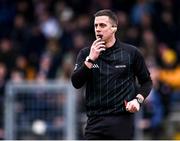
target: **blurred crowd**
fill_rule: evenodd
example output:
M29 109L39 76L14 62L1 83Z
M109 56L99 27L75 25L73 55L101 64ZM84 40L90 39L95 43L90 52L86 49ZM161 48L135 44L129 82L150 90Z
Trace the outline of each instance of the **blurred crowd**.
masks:
M3 115L3 106L6 81L11 80L17 83L23 80L36 80L41 82L51 79L69 81L77 53L83 48L90 45L94 39L93 15L97 10L104 9L110 9L117 13L119 24L117 36L121 41L132 44L140 49L145 58L152 77L154 86L150 96L148 97L143 110L144 119L139 127L152 133L153 138L157 138L161 135L163 119L167 118L171 110L172 96L174 93L179 94L180 84L180 7L180 0L138 0L134 1L120 0L1 0L0 3L0 115ZM3 116L0 116L0 138L4 137L3 123Z

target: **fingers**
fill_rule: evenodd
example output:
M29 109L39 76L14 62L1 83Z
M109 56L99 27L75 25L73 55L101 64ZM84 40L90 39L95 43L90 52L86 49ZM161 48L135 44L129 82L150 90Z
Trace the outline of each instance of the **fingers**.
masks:
M136 107L131 106L127 108L126 109L126 110L132 113L137 112L138 111Z
M129 112L134 113L138 111L136 107L131 107L129 110Z
M104 42L105 43L104 41L100 41L95 44L95 48L100 48L100 46L106 47L105 46Z
M103 42L98 42L100 43L97 43L95 47L92 49L96 50L94 51L99 54L101 51L105 51L105 45L101 43Z
M102 47L98 49L96 49L96 52L100 53L101 52L106 50L104 49L106 48Z
M99 38L93 42L94 49L95 48L101 48L98 46L103 45L104 48L106 46L104 44L106 43L100 38Z
M105 51L105 41L101 40L103 39L98 38L98 39L94 41L91 47L90 55L93 60L94 58L94 60L98 58L98 57L102 51Z
M138 103L133 100L134 101L127 102L126 106L126 110L132 113L139 111L140 105L139 107L139 103Z
M96 60L98 58L102 51L105 51L105 41L101 40L103 39L98 38L98 39L94 41L91 47L90 54L88 55L92 58L90 59Z
M97 45L96 44L101 41L101 38L96 39L93 43L93 45Z

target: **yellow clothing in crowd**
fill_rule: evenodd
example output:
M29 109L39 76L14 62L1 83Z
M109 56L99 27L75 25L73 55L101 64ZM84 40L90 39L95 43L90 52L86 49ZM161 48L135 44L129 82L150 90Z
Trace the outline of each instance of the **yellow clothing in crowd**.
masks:
M180 66L177 66L177 67L171 70L165 69L160 70L159 73L159 80L163 82L164 82L169 85L173 88L176 89L180 89Z

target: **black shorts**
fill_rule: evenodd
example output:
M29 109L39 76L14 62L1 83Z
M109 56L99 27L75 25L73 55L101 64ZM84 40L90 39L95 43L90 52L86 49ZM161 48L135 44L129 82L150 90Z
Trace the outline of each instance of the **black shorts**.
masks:
M101 116L98 116L88 117L86 129L85 127L85 139L88 140L121 140L121 139L125 140L129 140L134 139L134 115L132 114L127 114L123 115Z

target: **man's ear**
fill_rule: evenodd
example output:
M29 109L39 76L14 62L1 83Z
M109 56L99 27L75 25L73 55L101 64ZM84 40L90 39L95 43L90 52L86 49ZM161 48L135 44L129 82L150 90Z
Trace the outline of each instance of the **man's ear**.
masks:
M114 33L117 31L117 26L112 26L111 28Z

